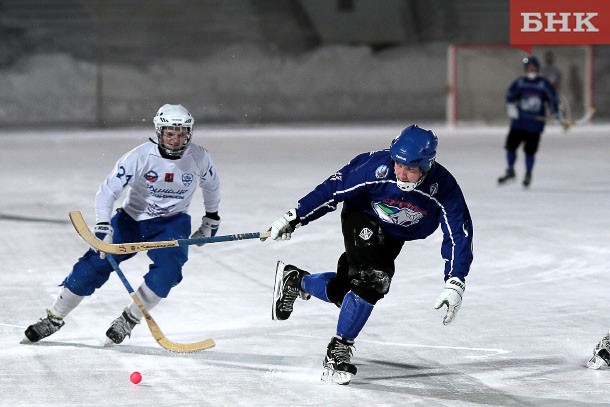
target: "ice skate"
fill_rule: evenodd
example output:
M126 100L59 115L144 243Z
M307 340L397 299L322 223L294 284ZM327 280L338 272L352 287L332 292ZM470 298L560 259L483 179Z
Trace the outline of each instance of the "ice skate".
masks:
M278 260L276 268L276 273L273 298L272 315L272 320L285 320L289 318L293 310L293 306L296 298L300 296L303 300L308 300L311 296L301 290L301 283L302 277L311 274L292 265L286 265L282 262Z
M528 188L530 186L531 182L532 175L531 172L527 172L525 175L524 179L522 183L522 184L524 188Z
M601 367L605 367L610 366L610 332L608 332L596 346L593 351L593 355L591 359L587 362L586 367L593 369L600 369Z
M327 353L323 363L325 369L320 380L337 384L345 385L349 384L354 375L357 373L357 367L350 362L353 351L353 342L349 342L333 336L327 348Z
M498 183L499 185L503 185L515 180L515 171L512 169L507 169L505 175L502 175L504 176L498 178Z
M113 343L118 344L122 343L125 338L126 337L131 335L131 332L134 326L139 323L139 320L134 317L126 308L121 315L113 321L111 325L106 332L106 336L111 342L107 341L106 343L110 345Z
M27 343L27 341L34 343L39 341L44 338L49 336L58 331L65 323L62 318L57 317L52 314L48 309L47 311L47 316L41 319L34 324L29 326L25 331L25 338L21 343Z

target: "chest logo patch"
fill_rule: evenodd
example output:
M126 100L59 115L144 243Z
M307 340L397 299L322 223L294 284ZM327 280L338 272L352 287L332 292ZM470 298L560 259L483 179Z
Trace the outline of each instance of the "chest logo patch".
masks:
M425 216L422 213L407 207L402 208L385 204L380 202L374 203L373 201L372 206L378 216L382 221L407 227L417 223Z
M151 170L144 175L144 178L149 182L156 182L158 179L158 175L155 171Z

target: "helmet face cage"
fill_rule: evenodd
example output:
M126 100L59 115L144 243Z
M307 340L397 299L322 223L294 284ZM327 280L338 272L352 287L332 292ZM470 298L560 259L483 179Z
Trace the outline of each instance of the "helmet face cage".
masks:
M191 141L194 120L188 110L181 105L174 105L166 104L159 109L153 120L155 127L159 149L161 149L163 153L171 157L181 157ZM163 142L163 130L168 127L178 127L186 129L187 137L185 143L178 149L172 149L165 146Z
M416 125L411 125L403 130L392 142L390 148L390 152L392 160L403 165L411 167L419 167L424 174L428 172L435 161L438 139L433 131L423 129Z

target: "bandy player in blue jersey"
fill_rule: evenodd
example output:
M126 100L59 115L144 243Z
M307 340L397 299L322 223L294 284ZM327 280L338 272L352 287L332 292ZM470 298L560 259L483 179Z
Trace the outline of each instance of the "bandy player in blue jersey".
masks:
M203 217L201 226L193 233L192 237L213 236L219 228L220 181L209 151L205 148L191 142L195 120L183 105L165 104L158 111L153 120L155 126L156 138L140 145L123 155L98 189L95 200L96 224L93 230L98 238L115 243L142 241L161 241L187 238L191 232L191 218L187 211L198 187L201 191L206 213ZM85 299L106 283L113 269L104 254L90 249L74 264L71 272L63 281L58 295L44 317L26 329L25 335L28 342L36 342L58 331L65 323L64 318ZM152 250L147 253L151 263L142 283L136 292L146 309L150 310L169 295L170 290L182 281L182 267L188 261L188 247L176 247L160 250ZM107 343L120 343L131 334L133 328L142 319L142 313L136 304L132 301L113 322L106 332ZM126 190L126 196L121 206L113 213L115 202L122 194ZM137 255L133 253L115 256L118 263Z
M433 131L411 125L403 130L392 142L389 150L376 151L360 154L298 201L298 205L276 220L271 227L271 238L275 240L289 239L296 228L305 225L336 209L339 203L343 203L341 218L345 252L339 257L337 271L314 274L282 262L277 264L272 313L274 320L285 320L290 317L296 298L308 299L312 296L340 307L336 331L327 348L322 380L347 385L358 370L351 362L354 341L365 325L376 303L388 293L395 270L395 260L406 242L428 237L440 227L444 236L440 252L445 262L444 287L435 304L436 309L447 306L443 324L451 323L461 305L465 283L473 258L472 246L473 228L470 214L461 189L452 174L443 166L435 161L438 139ZM406 265L404 272L415 272Z
M519 77L511 83L506 93L505 99L508 115L510 119L510 129L505 142L506 160L507 166L505 174L497 179L500 186L514 180L516 176L514 168L517 158L517 149L522 143L525 156L525 173L522 183L525 188L530 187L536 154L538 150L547 115L547 109L552 117L556 119L563 127L567 129L567 124L560 114L557 94L555 88L549 80L539 74L540 66L537 57L531 56L523 59L525 75Z

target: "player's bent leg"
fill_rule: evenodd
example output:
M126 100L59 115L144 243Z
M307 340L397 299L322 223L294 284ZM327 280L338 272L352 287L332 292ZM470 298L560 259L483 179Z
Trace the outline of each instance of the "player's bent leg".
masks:
M299 296L305 300L309 299L309 295L301 289L301 282L304 276L311 274L292 265L286 265L282 262L278 261L276 267L276 272L273 296L272 315L272 320L285 320L289 318L293 310L294 303Z
M350 341L354 341L362 330L372 312L374 305L364 299L352 291L350 291L345 296L341 308L337 324L337 336Z
M96 289L101 287L108 279L112 270L110 263L105 259L100 259L99 254L90 249L75 263L72 270L61 284L66 287L72 292L81 296L90 296Z
M182 268L188 259L188 252L186 247L178 247L160 250L152 250L148 252L148 256L153 262L149 267L149 271L144 276L144 280L147 286L158 296L162 298L167 298L171 289L181 283L183 277Z
M148 257L153 261L144 277L144 282L138 289L136 294L142 301L144 306L149 309L158 304L162 298L166 298L172 288L179 284L182 280L182 267L188 259L188 250L184 247L179 247L160 250L154 250L147 253ZM118 344L122 343L126 337L130 337L132 330L140 321L142 314L136 304L132 301L129 306L125 308L121 315L112 322L105 335L108 339L107 344L113 343Z
M328 293L327 288L330 282L336 277L337 273L335 272L324 272L326 273L321 273L306 275L303 278L301 282L301 287L302 291L308 294L326 302L332 302L329 297Z
M153 309L163 298L159 296L148 287L144 281L136 291L136 295L140 300L145 309L149 311ZM137 320L141 320L143 316L142 312L136 303L132 300L127 308L130 314L134 316Z

